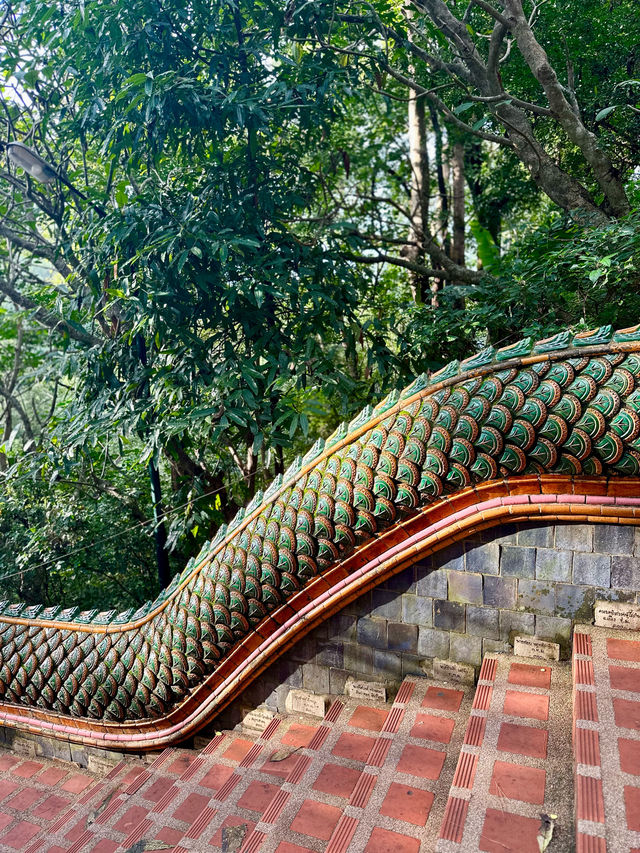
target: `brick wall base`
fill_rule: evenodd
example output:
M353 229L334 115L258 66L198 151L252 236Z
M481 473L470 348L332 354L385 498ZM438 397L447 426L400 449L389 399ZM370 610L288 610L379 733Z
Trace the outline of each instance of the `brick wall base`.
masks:
M595 598L622 601L640 601L640 528L620 525L557 524L553 525L522 524L494 527L421 561L364 595L301 640L258 678L222 716L229 724L237 721L245 709L264 705L281 712L289 689L303 688L316 693L342 694L348 676L398 685L407 674L428 675L434 658L449 659L478 667L485 653L511 651L515 634L528 634L558 642L567 655L573 623L591 623Z

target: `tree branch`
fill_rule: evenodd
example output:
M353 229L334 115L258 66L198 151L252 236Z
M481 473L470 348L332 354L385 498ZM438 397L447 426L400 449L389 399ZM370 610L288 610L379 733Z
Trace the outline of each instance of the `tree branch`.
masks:
M19 248L29 252L35 256L49 261L62 276L66 278L72 275L73 271L65 261L58 255L53 247L40 238L38 242L34 242L27 239L11 228L0 222L0 235Z
M0 277L0 292L4 293L16 306L30 311L37 322L54 332L64 332L73 339L85 345L94 346L99 346L103 342L97 337L69 322L63 318L48 311L19 292L6 281Z
M376 256L371 256L348 252L343 253L343 257L354 262L368 264L389 263L393 265L402 267L425 277L435 277L444 280L453 280L466 284L477 284L486 274L481 271L473 270L454 263L446 257L448 269L436 269L427 267L422 264L397 256L389 255L378 250Z
M570 140L580 149L605 197L612 212L617 216L622 216L629 212L630 205L621 180L608 155L599 145L596 136L586 128L568 100L544 49L537 40L524 13L521 0L504 0L510 16L510 27L516 39L519 48L527 64L545 92L551 110Z
M453 124L460 129L472 135L498 144L509 148L513 148L513 142L507 137L485 132L479 129L477 130L460 119L448 108L446 104L431 91L423 87L410 78L402 74L385 62L381 63L383 68L396 80L427 99Z
M508 29L509 25L509 20L485 0L471 0L471 4L476 6L482 9L503 26Z

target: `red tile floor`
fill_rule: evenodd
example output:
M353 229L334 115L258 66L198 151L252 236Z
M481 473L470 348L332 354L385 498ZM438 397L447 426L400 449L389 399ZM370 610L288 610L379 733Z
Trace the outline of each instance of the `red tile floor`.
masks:
M573 665L499 656L485 658L475 692L419 678L406 678L392 705L377 706L337 698L324 718L276 717L256 740L240 730L219 734L200 752L169 748L146 763L128 758L103 778L60 762L0 752L0 851L27 853L134 853L159 849L173 853L208 850L247 853L538 853L552 829L551 853L640 853L640 634L581 627L574 636Z
M7 754L0 756L0 848L25 853L115 853L134 850L159 849L181 853L193 850L223 850L247 853L342 853L349 851L413 853L434 848L473 693L418 678L406 680L392 705L377 707L344 699L335 701L323 721L307 717L275 718L255 742L240 731L217 736L199 755L185 750L166 750L148 767L131 760L116 768L103 780L55 762L34 761Z
M488 851L492 853L540 853L539 840L542 814L555 814L553 851L571 850L573 841L571 780L570 707L571 683L567 664L527 661L505 655L484 660L437 847L437 851Z

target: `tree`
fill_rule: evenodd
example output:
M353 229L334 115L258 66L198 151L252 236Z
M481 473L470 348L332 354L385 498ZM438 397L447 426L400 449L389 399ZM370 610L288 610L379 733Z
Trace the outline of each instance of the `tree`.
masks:
M285 451L298 431L306 436L315 401L334 393L327 422L358 407L369 379L356 380L350 365L372 339L381 363L392 358L378 335L361 328L355 313L364 280L340 254L330 234L320 241L301 216L317 192L317 177L304 165L306 150L318 146L341 107L340 70L323 61L299 64L292 59L292 45L281 45L282 15L268 3L163 3L147 0L113 4L71 2L48 8L36 1L17 4L3 19L2 69L6 84L1 103L5 138L25 141L52 165L58 178L43 185L8 163L0 176L0 289L33 331L46 327L57 356L49 361L48 384L64 379L69 389L31 440L24 422L12 451L29 450L9 471L13 477L28 468L48 480L56 470L74 482L114 485L120 469L142 469L151 458L162 464L172 506L187 504L185 513L172 516L171 546L189 529L200 540L286 465ZM194 501L210 493L208 515L194 511ZM11 409L12 425L20 413L17 398Z
M637 26L634 4L620 0L605 10L597 2L524 4L517 0L495 2L292 0L286 6L263 0L132 0L128 3L66 0L54 7L29 0L10 6L0 22L1 118L5 140L26 143L51 165L47 183L37 183L8 160L0 175L0 292L4 296L0 380L5 539L22 552L22 565L57 566L49 587L94 600L80 590L80 556L71 560L75 579L64 576L62 556L96 530L91 516L100 512L125 539L153 516L144 468L152 459L161 471L176 567L224 520L308 446L308 435L330 433L339 421L412 374L526 332L542 335L566 324L633 323L637 318L639 280ZM139 594L121 591L134 560L124 555L110 588L125 601ZM23 594L51 596L43 582ZM148 578L149 541L139 554ZM109 539L99 552L113 558Z
M635 97L629 71L636 59L637 15L633 3L621 2L605 9L600 3L523 4L523 0L508 0L492 5L484 0L447 4L440 0L415 0L401 4L393 2L332 3L290 3L290 17L301 40L342 56L360 96L366 100L365 86L388 104L402 100L409 105L409 159L413 174L403 194L397 182L391 199L379 197L377 205L402 206L401 216L410 220L413 237L405 251L398 251L397 218L391 230L367 240L377 253L361 255L360 262L391 262L423 277L473 284L483 276L462 262L460 226L455 251L447 244L450 234L434 221L442 218L431 203L430 228L421 222L434 194L426 171L427 123L430 112L439 197L443 196L442 124L450 141L447 167L451 161L460 187L461 165L467 156L495 159L500 151L525 171L538 189L559 209L586 228L626 217L631 209L628 187L639 157L633 139L638 129L638 112L633 103L599 109L616 92L618 101ZM612 114L617 122L601 125ZM477 201L479 187L476 183L473 201ZM607 55L606 69L601 57ZM586 57L582 46L589 45Z

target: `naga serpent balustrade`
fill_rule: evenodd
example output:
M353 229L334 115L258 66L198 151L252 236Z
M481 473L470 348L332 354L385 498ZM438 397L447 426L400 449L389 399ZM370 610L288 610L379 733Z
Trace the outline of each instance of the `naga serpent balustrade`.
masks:
M219 533L153 603L122 613L0 604L0 724L82 743L120 749L150 749L182 740L204 725L303 634L386 577L459 538L505 520L586 520L640 524L640 326L613 333L609 326L577 335L567 331L535 344L530 338L496 351L492 347L461 363L453 362L431 377L421 376L401 393L394 392L375 408L368 407L348 425L343 424L327 441L321 440Z

